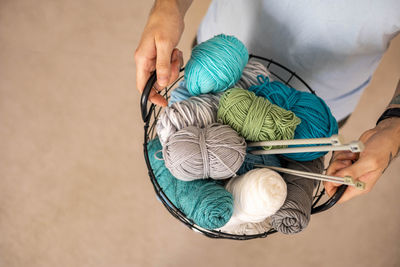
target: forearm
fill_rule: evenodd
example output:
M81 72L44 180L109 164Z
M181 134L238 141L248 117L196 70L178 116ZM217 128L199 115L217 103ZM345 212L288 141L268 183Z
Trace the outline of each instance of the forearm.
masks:
M400 117L395 117L385 118L381 117L376 127L376 130L379 131L385 132L387 137L392 143L392 148L389 155L389 160L387 166L391 163L392 159L399 155L400 145ZM391 100L385 111L392 109L396 109L400 108L400 79L392 99Z
M390 160L391 159L395 157L399 154L400 144L400 117L394 117L388 118L386 119L381 117L379 122L377 125L377 130L382 130L389 131L393 133L391 136L395 140L392 140L395 146L392 151L390 156ZM400 79L392 99L386 109L386 110L391 109L395 109L400 108Z
M393 97L387 108L387 109L392 108L400 108L400 80L399 80Z
M183 19L186 13L193 1L194 0L156 0L152 9L151 13L155 13L154 12L159 10L164 12L168 12L166 11L171 8L175 8L178 9L178 10L181 15L182 19Z

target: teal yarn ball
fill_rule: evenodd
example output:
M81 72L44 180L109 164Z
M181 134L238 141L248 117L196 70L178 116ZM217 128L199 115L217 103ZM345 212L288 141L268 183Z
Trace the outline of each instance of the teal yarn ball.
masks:
M260 75L258 78L260 85L251 86L248 90L253 92L258 96L264 97L274 104L287 110L294 112L296 116L300 118L301 122L296 128L294 137L295 139L318 138L330 137L332 135L338 133L338 126L337 122L326 103L320 97L308 92L297 91L296 89L289 87L278 81L270 82L269 78ZM311 161L324 155L328 152L311 152L307 153L296 153L284 154L285 157L299 161Z
M238 175L242 175L255 168L255 165L259 164L267 166L271 166L280 167L281 165L280 160L278 156L273 154L259 155L250 154L251 150L255 150L254 148L252 149L248 148L247 151L244 161L240 168L237 172L236 174Z
M220 92L232 87L238 82L247 63L248 59L248 53L247 49L242 42L235 37L226 35L220 34L194 47L190 59L185 67L184 77L188 91L193 95L203 94L213 92Z
M229 220L233 213L233 199L232 194L228 192L225 188L216 181L209 179L196 180L187 182L178 179L173 176L165 166L164 160L161 160L162 156L162 146L158 138L150 141L147 146L150 163L154 174L158 183L169 200L182 212L198 226L208 229L215 229L224 226Z

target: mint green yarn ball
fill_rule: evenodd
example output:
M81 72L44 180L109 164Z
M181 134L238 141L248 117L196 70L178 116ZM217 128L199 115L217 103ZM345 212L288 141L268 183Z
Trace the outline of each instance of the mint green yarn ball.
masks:
M196 95L214 92L220 92L232 87L237 83L241 76L244 68L248 61L248 51L244 44L234 36L220 34L194 47L192 51L191 57L185 68L185 72L184 76L188 90L192 95Z

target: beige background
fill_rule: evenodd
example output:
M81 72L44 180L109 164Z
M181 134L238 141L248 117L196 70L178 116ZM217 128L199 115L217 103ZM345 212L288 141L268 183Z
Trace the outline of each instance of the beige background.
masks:
M133 52L138 43L152 1L126 0L117 1L101 0L76 1L58 0L0 0L0 267L29 266L162 266L400 266L400 197L399 160L395 160L372 192L322 214L314 216L307 230L295 236L274 235L265 239L243 242L209 239L189 230L173 218L156 199L148 177L142 154L143 129L139 111L139 95L135 87L135 70ZM371 127L390 99L400 74L400 37L391 46L352 118L342 132L348 140L356 138L365 130ZM179 46L188 58L196 28L207 7L208 1L195 1L186 18L186 31Z

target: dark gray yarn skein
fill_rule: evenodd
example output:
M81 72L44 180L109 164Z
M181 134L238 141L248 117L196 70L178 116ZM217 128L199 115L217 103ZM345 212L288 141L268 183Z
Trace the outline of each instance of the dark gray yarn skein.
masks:
M175 177L181 180L188 181L205 178L224 179L234 176L243 163L246 153L246 144L244 138L231 128L226 125L215 123L201 128L193 126L189 126L178 131L174 134L170 136L163 149L165 165Z
M271 224L276 230L285 234L294 234L300 232L306 228L309 222L311 214L311 209L313 197L313 191L316 181L314 180L293 175L287 174L282 174L283 179L287 182L287 197L283 205L275 214L271 216ZM286 168L317 173L322 173L324 168L323 157L311 161L303 162L299 162L285 158L284 162L287 162Z

